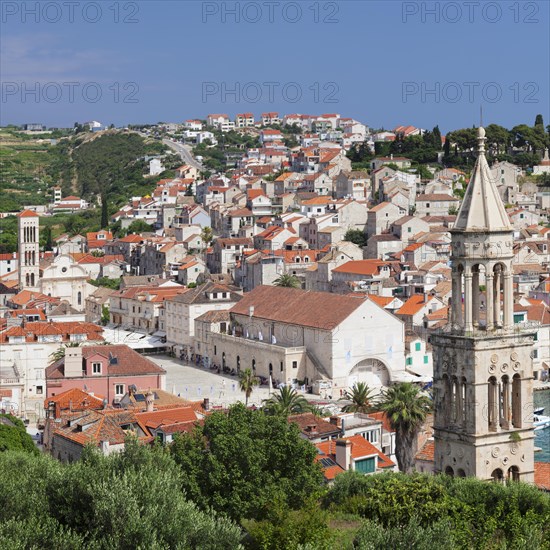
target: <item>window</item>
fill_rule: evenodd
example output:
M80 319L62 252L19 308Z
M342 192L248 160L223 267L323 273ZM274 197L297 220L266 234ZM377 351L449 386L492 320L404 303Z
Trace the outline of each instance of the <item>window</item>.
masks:
M415 343L415 351L421 351L421 344L422 343L419 342Z
M43 386L36 386L36 394L40 395L43 394Z
M297 361L293 361L292 364L292 368L295 369L298 367L298 363Z
M101 374L101 363L97 362L93 362L95 363L92 363L92 374Z
M355 461L354 466L355 464L355 471L366 474L375 472L376 464L376 458L374 457Z
M118 396L123 396L125 392L124 389L124 384L115 384L115 395Z
M428 355L424 355L424 356L423 360L424 364L428 364L429 360L429 359Z
M412 357L408 357L407 359L406 357L406 365L410 366L411 364L412 366Z
M514 314L514 323L520 323L524 321L524 314L522 313L518 313L520 314Z

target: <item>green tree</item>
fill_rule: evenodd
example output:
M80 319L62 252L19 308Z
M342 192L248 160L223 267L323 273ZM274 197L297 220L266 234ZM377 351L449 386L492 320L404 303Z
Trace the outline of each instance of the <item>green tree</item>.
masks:
M106 326L110 321L110 313L109 306L104 304L103 306L102 304L101 324L102 326Z
M212 241L213 237L213 232L211 227L206 226L202 228L200 236L205 248L209 246Z
M346 241L351 242L355 244L360 247L366 246L367 242L366 234L362 230L358 229L348 229L345 234L343 240Z
M205 509L211 508L227 515L237 521L245 518L259 520L267 518L275 505L299 510L305 502L319 494L322 484L322 472L316 461L317 452L314 446L302 438L297 426L278 416L269 417L261 411L248 410L242 403L231 407L227 413L217 411L206 417L202 426L197 426L192 434L178 435L169 450L181 467L183 482L182 486L187 495Z
M431 409L431 401L426 395L422 395L417 387L411 383L399 383L388 388L383 394L378 408L386 414L392 427L396 433L396 456L400 472L410 472L413 468L416 451L416 441L419 430Z
M38 450L31 437L26 431L25 426L21 420L9 414L0 414L0 452L11 451L22 451L33 454L38 454Z
M273 281L274 286L292 288L298 289L302 286L299 278L294 275L288 273L284 273L277 278Z
M306 399L295 390L289 386L283 386L279 391L266 400L264 400L264 411L270 415L279 415L287 418L289 415L302 413L309 410L309 405Z
M251 369L245 369L239 372L239 387L241 391L245 393L245 406L248 406L248 402L251 395L255 386L259 385L258 379Z
M101 229L103 229L107 228L109 224L108 205L107 197L105 193L101 193Z
M346 390L342 399L351 401L351 403L344 406L342 410L345 412L349 412L368 413L374 411L374 398L373 391L365 382L357 382L351 389L351 391Z
M152 230L151 225L140 219L138 219L133 221L128 227L127 230L127 234L140 234L146 232L151 232Z
M47 251L51 251L53 250L53 246L52 229L50 224L49 224L44 227L44 229L42 233L44 240L44 250Z

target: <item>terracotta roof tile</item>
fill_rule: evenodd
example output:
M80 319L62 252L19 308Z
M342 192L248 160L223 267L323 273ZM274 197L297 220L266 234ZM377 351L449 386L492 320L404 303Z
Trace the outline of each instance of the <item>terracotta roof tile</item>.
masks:
M433 440L428 440L421 449L421 450L417 452L416 457L415 455L416 460L420 460L428 462L434 462L434 457L435 445Z
M347 317L364 303L366 297L359 297L321 292L306 291L289 288L270 286L258 286L248 293L231 309L231 313L249 316L250 308L254 307L254 317L298 325L303 325L321 329L330 330L344 321Z

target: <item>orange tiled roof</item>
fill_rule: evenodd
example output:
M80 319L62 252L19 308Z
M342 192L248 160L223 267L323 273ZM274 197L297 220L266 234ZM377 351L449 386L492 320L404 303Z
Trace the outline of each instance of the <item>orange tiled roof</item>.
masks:
M27 210L24 210L17 215L17 217L38 217L38 214L35 212L31 210L25 209Z
M103 407L103 396L96 395L92 395L78 388L72 388L60 394L48 398L44 400L44 408L48 409L50 403L54 402L56 409L56 417L62 410L80 411L90 409L99 409Z
M424 295L419 294L411 296L399 310L396 311L397 315L414 315L420 311L433 297L428 296L426 301L424 301Z
M534 480L535 484L538 488L543 490L550 491L550 463L536 462L534 464Z
M386 262L380 260L370 259L368 260L361 260L349 261L334 269L333 272L354 274L361 275L374 275L378 273L380 267L386 265Z
M418 460L429 462L434 462L434 457L435 445L433 440L428 440L421 449L422 450L418 451L415 457Z

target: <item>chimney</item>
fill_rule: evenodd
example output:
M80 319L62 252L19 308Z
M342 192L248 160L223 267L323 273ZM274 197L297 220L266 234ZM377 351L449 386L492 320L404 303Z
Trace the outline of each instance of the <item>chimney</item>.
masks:
M65 352L64 365L64 374L66 378L75 377L82 377L83 367L82 347L70 347L66 348Z
M154 410L154 396L153 391L149 390L146 395L146 412L153 412Z
M203 407L205 411L209 411L210 409L210 407L209 398L205 397L203 401Z
M352 442L348 439L338 439L336 442L336 454L335 452L336 463L346 471L350 469L351 463L351 452Z

